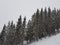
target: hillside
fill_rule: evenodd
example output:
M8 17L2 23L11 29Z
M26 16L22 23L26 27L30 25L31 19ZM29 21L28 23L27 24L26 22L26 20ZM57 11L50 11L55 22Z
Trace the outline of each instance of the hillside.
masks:
M60 34L55 35L50 37L45 38L47 39L43 38L42 39L42 40L37 41L31 44L28 45L60 45Z

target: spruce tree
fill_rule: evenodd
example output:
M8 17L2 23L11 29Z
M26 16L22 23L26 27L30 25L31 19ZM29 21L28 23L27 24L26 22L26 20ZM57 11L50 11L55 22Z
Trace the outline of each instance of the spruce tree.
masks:
M45 7L44 13L45 17L44 15L44 33L46 37L47 34L47 29L48 31L47 26L47 9Z
M56 22L55 21L56 25L56 28L59 33L60 23L60 10L57 10Z
M31 20L31 25L32 29L31 27L33 34L33 39L36 40L36 25L35 27L36 23L36 13L34 13Z
M43 9L42 7L40 12L39 19L39 38L43 37Z
M48 22L47 26L48 24L48 28L47 32L50 37L51 33L52 28L51 30L52 23L51 14L51 10L49 6L48 11Z
M39 29L39 25L38 27L39 23L38 25L39 19L39 9L37 9L36 13L35 24L35 40L38 40L39 36L38 38L39 33L38 35Z
M52 32L50 33L55 34L55 30L56 28L55 29L56 25L56 20L57 14L56 9L55 7L53 11L52 9L52 15L51 13L52 17L51 15L52 20L52 24L51 29L52 27Z
M5 35L6 27L5 23L4 25L1 33L1 45L3 45L5 40L5 36L4 38Z
M28 43L28 39L30 43L33 39L33 32L31 24L31 21L29 19L27 26L27 30L28 28L26 39Z
M7 37L9 37L8 41L9 39L9 44L12 45L14 45L15 33L15 25L14 25L12 20L10 27L9 36Z
M23 42L25 38L25 33L26 29L25 31L26 27L25 29L26 25L26 18L25 16L23 21L23 25L22 29L23 27L22 32L22 45L23 45Z
M15 38L16 42L16 45L21 44L22 40L22 36L21 38L22 34L22 20L21 16L20 16L17 23L15 35L16 37L15 36L16 40Z
M9 43L9 36L8 38L9 34L8 34L10 30L10 22L9 20L7 27L6 25L4 36L4 40L3 45L8 45Z

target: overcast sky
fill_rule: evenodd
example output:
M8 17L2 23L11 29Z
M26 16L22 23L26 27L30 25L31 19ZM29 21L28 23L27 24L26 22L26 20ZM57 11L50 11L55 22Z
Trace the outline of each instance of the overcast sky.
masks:
M20 15L21 13L22 17L26 16L27 18L27 20L29 20L34 12L36 12L37 7L39 9L41 9L43 6L43 8L48 7L46 8L51 7L52 10L55 6L58 10L60 7L60 0L0 0L0 30L2 30L3 25L8 23L8 21L12 21L13 19L14 23L16 23L18 18Z

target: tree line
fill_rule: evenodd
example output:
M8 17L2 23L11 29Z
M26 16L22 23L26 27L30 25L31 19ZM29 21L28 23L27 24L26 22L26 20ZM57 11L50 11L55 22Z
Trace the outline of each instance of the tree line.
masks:
M4 24L2 31L0 34L0 45L24 45L24 41L27 41L27 44L32 42L33 41L37 41L43 37L47 38L46 37L46 36L50 36L56 34L58 32L59 34L60 22L60 10L55 8L52 10L51 10L49 6L48 11L45 7L44 12L42 7L41 10L37 9L37 11L33 14L31 18L26 25L26 18L25 16L22 22L22 18L20 14L20 18L19 16L18 20L17 24L14 24L12 20L11 23L9 20L8 25L6 25Z

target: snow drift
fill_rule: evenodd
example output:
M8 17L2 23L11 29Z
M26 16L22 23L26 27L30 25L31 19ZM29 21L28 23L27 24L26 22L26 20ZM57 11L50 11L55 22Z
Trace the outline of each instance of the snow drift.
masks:
M44 38L43 37L41 41L41 39L38 41L36 41L28 45L60 45L60 34L58 34L50 37L46 37L46 39Z

